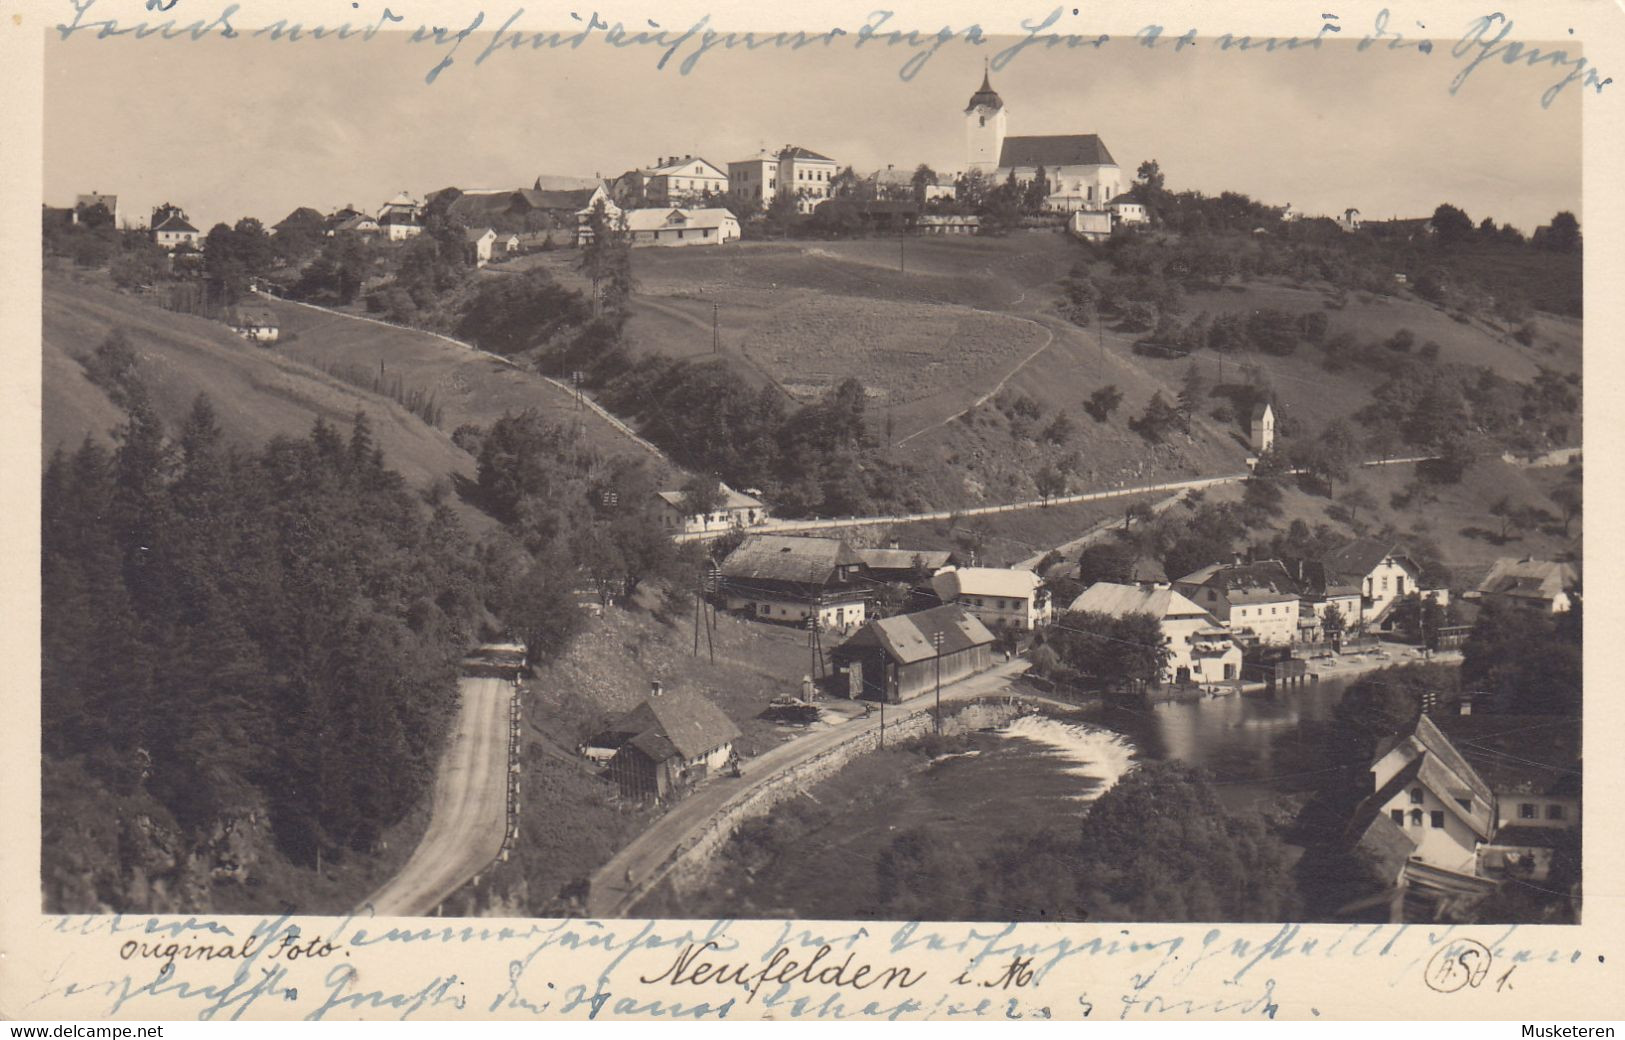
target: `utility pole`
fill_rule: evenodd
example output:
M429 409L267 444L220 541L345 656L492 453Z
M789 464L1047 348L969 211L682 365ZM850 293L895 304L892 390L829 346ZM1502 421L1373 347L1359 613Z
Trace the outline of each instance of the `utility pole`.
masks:
M900 230L900 256L899 269L900 273L906 273L906 244L907 240L906 229Z
M808 643L811 662L811 675L817 678L825 678L825 671L822 652L821 637L822 624L815 604L814 609L815 613L809 615L806 624L809 634Z
M713 302L713 354L720 353L719 309L719 305Z
M575 406L578 411L584 408L582 388L583 374L580 370L573 370L571 374L571 381Z
M937 736L941 735L942 721L940 697L941 687L941 659L944 634L939 631L932 635L932 642L935 652L936 690L935 725Z

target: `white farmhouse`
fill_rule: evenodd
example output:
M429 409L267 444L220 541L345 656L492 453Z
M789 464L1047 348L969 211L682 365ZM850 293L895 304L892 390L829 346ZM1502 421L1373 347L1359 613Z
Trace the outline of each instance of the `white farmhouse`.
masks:
M1052 604L1040 578L1033 571L1011 568L960 567L945 569L932 576L932 589L943 603L958 603L970 614L989 627L1004 626L1018 630L1029 631L1049 622L1052 615Z
M1241 674L1242 650L1233 643L1229 629L1185 596L1165 585L1154 587L1098 582L1074 599L1068 610L1106 614L1117 618L1142 612L1158 619L1169 656L1160 681L1164 683L1198 683L1237 680Z

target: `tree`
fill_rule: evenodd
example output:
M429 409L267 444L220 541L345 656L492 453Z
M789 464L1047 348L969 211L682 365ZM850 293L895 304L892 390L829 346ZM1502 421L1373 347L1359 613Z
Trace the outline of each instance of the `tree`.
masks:
M1549 496L1562 512L1564 538L1569 535L1571 521L1581 513L1583 502L1581 486L1573 484L1562 484L1553 490Z
M1363 488L1356 487L1344 492L1340 499L1341 503L1349 510L1350 524L1358 524L1359 511L1374 511L1379 504L1371 493Z
M1505 542L1508 538L1508 529L1512 521L1515 509L1508 496L1500 496L1490 507L1489 512L1499 520L1500 526L1498 536L1498 542Z
M1164 191L1165 177L1157 160L1151 159L1141 163L1137 169L1135 181L1158 197Z
M1086 586L1101 582L1122 584L1130 582L1132 569L1138 555L1132 544L1117 538L1110 538L1092 543L1084 548L1080 554L1078 569L1079 580Z
M1075 426L1072 420L1063 412L1058 412L1052 421L1044 428L1043 435L1046 441L1058 445L1066 445L1071 439L1075 430Z
M1473 223L1465 212L1454 206L1446 203L1438 206L1432 216L1431 221L1437 241L1442 247L1452 247L1468 242L1473 237L1474 229Z
M713 477L697 473L690 476L682 486L683 511L686 516L699 516L709 522L709 516L726 504L726 496L720 481Z
M1065 475L1061 473L1052 465L1046 464L1037 471L1034 477L1036 487L1041 499L1046 502L1065 493L1067 481Z
M591 287L590 298L594 316L601 316L606 309L613 313L620 313L633 289L630 243L623 217L618 220L609 215L601 199L588 217L586 228L588 233L580 251L576 268L588 277Z
M1115 384L1110 384L1094 390L1084 404L1085 411L1097 422L1104 423L1121 404L1123 399L1123 394Z
M1103 684L1141 685L1160 682L1170 654L1162 633L1160 619L1144 612L1117 616L1101 613L1082 611L1068 613L1048 631L1047 641L1068 667Z
M1337 757L1342 762L1368 766L1379 743L1408 730L1420 714L1426 699L1442 705L1455 701L1465 677L1455 666L1430 664L1392 666L1364 675L1349 688L1335 710Z
M1348 623L1341 609L1336 603L1332 602L1327 604L1321 616L1321 628L1328 636L1335 637L1346 631Z
M923 203L926 201L927 190L938 183L939 179L938 174L926 164L922 163L914 171L911 178L911 183L916 201Z
M1324 482L1329 496L1335 496L1335 485L1348 479L1354 467L1359 464L1361 443L1358 434L1346 420L1339 418L1331 421L1324 427L1310 450L1309 459L1310 466Z
M1581 610L1576 607L1561 615L1547 615L1491 602L1484 605L1463 648L1464 658L1460 669L1462 686L1488 694L1492 706L1514 714L1579 716L1582 701Z
M1160 390L1155 392L1147 405L1144 413L1138 419L1130 421L1130 426L1143 437L1154 442L1160 442L1171 432L1180 426L1181 421L1179 411L1170 404Z
M1292 919L1301 909L1286 847L1265 829L1257 814L1232 815L1220 802L1208 775L1174 761L1145 764L1121 779L1092 805L1081 827L1074 872L1089 919L1103 921L1153 920L1204 921Z
M1543 239L1543 247L1551 251L1562 253L1574 253L1579 251L1581 246L1581 237L1579 223L1571 211L1561 211L1554 216Z

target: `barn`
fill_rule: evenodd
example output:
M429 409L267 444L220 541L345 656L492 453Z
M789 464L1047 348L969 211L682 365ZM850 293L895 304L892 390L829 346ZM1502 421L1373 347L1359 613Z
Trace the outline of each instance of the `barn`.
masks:
M934 689L939 680L945 684L991 668L994 636L983 624L954 603L921 611L872 621L832 652L836 671L858 672L858 681L850 688L861 689L861 698L895 703Z
M727 715L699 693L686 690L664 690L657 682L646 700L617 722L610 735L619 746L609 763L609 772L626 798L662 800L676 797L726 764L734 755L733 742L741 733Z

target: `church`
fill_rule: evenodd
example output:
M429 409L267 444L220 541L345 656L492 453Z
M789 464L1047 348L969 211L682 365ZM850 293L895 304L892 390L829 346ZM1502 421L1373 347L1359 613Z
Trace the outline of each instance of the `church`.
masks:
M965 112L968 171L979 171L996 183L1004 183L1013 173L1017 182L1032 182L1042 170L1051 188L1044 208L1057 213L1111 212L1129 183L1099 135L1090 134L1008 136L1009 109L992 86L987 71L981 86L971 97Z

